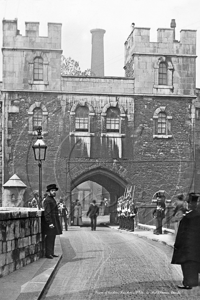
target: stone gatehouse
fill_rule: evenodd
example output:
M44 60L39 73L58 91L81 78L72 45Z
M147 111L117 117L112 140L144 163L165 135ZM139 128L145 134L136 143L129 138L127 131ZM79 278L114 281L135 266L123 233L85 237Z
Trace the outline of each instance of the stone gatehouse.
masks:
M3 79L1 91L1 128L2 132L1 161L2 166L1 181L2 185L15 173L28 186L25 195L27 200L33 189L38 187L38 167L33 156L32 146L36 139L35 126L41 125L44 138L47 147L47 157L43 165L43 191L49 183L56 182L59 187L59 195L68 197L72 189L81 183L90 180L98 183L109 191L112 203L123 194L125 186L129 183L135 187L135 196L138 202L149 202L156 191L163 189L171 197L178 192L188 192L194 185L194 137L196 89L196 30L181 30L180 41L175 40L175 27L157 29L157 42L150 42L150 28L134 28L125 43L124 77L91 77L61 76L61 24L48 23L48 37L39 37L39 23L26 22L26 35L22 36L17 26L17 20L3 20Z

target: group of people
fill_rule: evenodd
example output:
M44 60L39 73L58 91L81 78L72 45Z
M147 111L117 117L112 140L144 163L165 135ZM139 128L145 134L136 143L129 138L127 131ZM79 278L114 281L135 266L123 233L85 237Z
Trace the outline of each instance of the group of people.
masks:
M175 241L173 254L171 262L173 264L177 264L181 265L183 276L183 281L181 285L177 285L179 289L192 289L192 287L198 286L198 275L200 272L200 206L199 195L192 193L186 199L182 193L177 196L176 203L173 214L175 226ZM47 186L46 191L47 195L43 202L44 212L43 227L43 231L45 235L45 257L51 259L58 256L54 252L56 235L62 234L62 223L60 219L61 215L59 211L65 211L66 215L65 205L62 200L57 204L55 197L58 189L55 183ZM120 226L125 229L134 229L133 221L137 211L135 209L133 202L125 202L119 199L117 209ZM158 194L157 197L157 206L153 213L155 216L157 224L155 233L158 232L158 234L162 233L162 221L164 216L165 206L163 202L162 195ZM91 230L96 230L97 218L99 214L99 206L97 205L95 200L93 200L89 207L87 214L91 220Z
M137 220L138 209L134 203L132 199L126 199L122 196L118 199L117 206L117 216L119 225L119 229L126 229L124 230L134 231L135 227L137 227L138 223L137 225L138 218Z
M190 193L189 195L179 194L176 197L172 216L171 221L174 225L175 237L174 249L171 263L181 265L183 277L182 285L178 285L178 288L183 289L192 289L192 287L198 286L198 275L200 272L200 204L199 200L200 196L194 193ZM163 193L156 193L157 205L153 212L153 215L155 219L156 227L153 234L162 234L162 223L165 216L165 199Z

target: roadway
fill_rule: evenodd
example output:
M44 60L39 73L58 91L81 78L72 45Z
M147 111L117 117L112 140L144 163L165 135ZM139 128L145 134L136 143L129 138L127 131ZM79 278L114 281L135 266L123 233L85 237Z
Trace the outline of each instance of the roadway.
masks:
M56 271L43 295L42 300L90 300L115 299L119 300L126 299L196 299L200 298L199 287L189 290L178 290L176 285L181 283L182 277L180 266L170 264L173 248L164 244L138 237L130 232L115 230L111 228L103 226L98 226L96 231L91 231L89 227L70 226L69 231L64 231L63 235L60 235L63 254L62 259Z

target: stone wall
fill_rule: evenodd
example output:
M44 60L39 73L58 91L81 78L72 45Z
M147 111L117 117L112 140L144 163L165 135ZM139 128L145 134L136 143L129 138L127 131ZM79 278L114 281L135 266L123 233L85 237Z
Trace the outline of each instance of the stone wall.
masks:
M134 79L122 77L99 77L97 78L89 77L63 76L62 77L62 91L66 91L69 93L82 93L87 94L85 93L96 95L94 94L99 94L101 95L106 94L119 96L132 95L134 91Z
M37 260L43 256L43 242L41 225L41 221L42 211L38 211L34 209L12 208L12 210L9 208L1 208L0 211L0 277L5 276L12 272Z
M47 156L43 164L43 194L48 184L56 182L59 187L58 196L65 197L68 190L67 185L86 172L94 169L103 168L135 186L135 197L149 203L153 194L160 189L164 190L172 196L179 191L190 191L193 175L193 145L191 113L192 99L177 97L170 98L166 97L128 96L80 95L49 93L33 93L19 92L17 93L8 93L5 103L9 106L17 96L19 102L15 104L18 109L15 113L8 113L8 123L9 129L7 137L7 144L10 150L4 163L7 171L5 175L5 181L9 179L14 170L27 187L25 194L25 204L31 200L33 190L38 190L38 166L33 156L32 145L36 140L36 136L30 134L29 121L29 109L35 103L42 103L48 113L48 121L47 132L44 136L44 140L47 146ZM104 109L110 103L117 103L124 113L121 124L121 132L118 138L122 144L115 143L117 139L107 137L102 126ZM73 128L74 122L74 108L78 104L83 105L87 103L90 109L90 131L86 137L76 133ZM160 107L164 107L167 114L170 118L170 130L167 136L161 137L154 134L155 126L154 113ZM118 160L117 165L113 164L113 158L117 158L121 150L121 156ZM70 166L68 161L70 157ZM80 140L81 142L75 145Z

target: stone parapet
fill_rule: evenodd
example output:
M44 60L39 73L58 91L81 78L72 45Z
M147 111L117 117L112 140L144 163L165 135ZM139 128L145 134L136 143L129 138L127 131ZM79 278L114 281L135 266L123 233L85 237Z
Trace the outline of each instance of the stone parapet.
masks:
M4 207L0 209L0 277L5 276L12 272L37 260L43 256L43 239L41 221L43 211L41 210L26 208L8 208Z
M66 76L62 76L62 92L66 91L69 93L81 93L86 94L84 93L93 94L101 94L128 95L133 95L134 91L134 79L130 78L118 77L84 77Z

